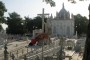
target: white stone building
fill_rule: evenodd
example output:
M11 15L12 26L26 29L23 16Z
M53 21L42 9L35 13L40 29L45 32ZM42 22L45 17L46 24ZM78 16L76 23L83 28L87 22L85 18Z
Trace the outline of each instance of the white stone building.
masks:
M56 17L55 18L51 18L50 23L47 23L51 25L51 28L52 32L51 32L53 36L60 36L69 37L73 37L74 33L74 18L72 13L71 18L70 17L70 13L69 12L65 10L64 6L64 2L62 8L63 9L59 10L61 11L56 13ZM51 17L52 17L52 16L51 15Z

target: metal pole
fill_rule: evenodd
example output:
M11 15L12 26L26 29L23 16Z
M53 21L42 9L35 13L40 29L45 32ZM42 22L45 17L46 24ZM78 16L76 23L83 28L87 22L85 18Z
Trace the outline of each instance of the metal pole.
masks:
M43 43L42 48L42 60L43 60L43 48L44 42L41 43Z
M59 60L63 60L63 55L62 57L63 52L62 54L63 50L63 40L64 40L61 36L61 41L60 42L61 48L59 54L59 58L58 56Z
M42 16L42 32L44 32L44 7L42 13L43 13Z
M44 28L45 27L44 24L44 7L42 13L43 13L42 18L42 32L45 33ZM42 40L43 45L42 46L42 60L43 60L43 48L44 42Z

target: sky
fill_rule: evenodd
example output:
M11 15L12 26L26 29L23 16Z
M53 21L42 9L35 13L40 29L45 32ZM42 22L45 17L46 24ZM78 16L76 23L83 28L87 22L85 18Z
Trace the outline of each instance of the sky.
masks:
M51 16L51 14L55 17L56 16L56 12L58 12L62 9L62 5L64 2L65 9L71 13L75 14L73 15L80 14L83 16L86 16L88 19L89 11L88 13L88 8L90 1L90 0L89 0L82 2L83 1L79 2L77 1L79 0L75 0L78 2L75 4L71 4L73 3L68 2L68 0L54 0L56 4L56 6L55 7L51 7L48 3L47 5L45 1L44 3L42 0L0 0L1 1L4 3L7 9L7 12L5 14L6 17L9 16L8 13L17 12L19 14L21 14L19 15L23 18L26 16L30 16L28 17L33 18L37 16L37 14L41 14L42 12L43 7L45 9L45 13L49 13Z
M42 12L42 8L46 9L45 10L45 13L49 13L51 16L51 13L54 17L55 16L57 11L58 12L61 10L63 2L65 6L65 9L71 13L75 14L73 15L80 14L83 16L86 16L88 19L88 12L89 14L88 10L88 6L90 2L90 0L82 2L78 2L75 4L73 4L69 2L66 0L53 0L56 2L56 6L54 7L52 7L48 4L47 4L41 0L0 0L1 1L4 3L7 9L7 13L6 11L5 16L8 16L8 13L17 12L19 14L20 14L21 17L28 16L31 18L33 18L37 16L37 14L43 13Z

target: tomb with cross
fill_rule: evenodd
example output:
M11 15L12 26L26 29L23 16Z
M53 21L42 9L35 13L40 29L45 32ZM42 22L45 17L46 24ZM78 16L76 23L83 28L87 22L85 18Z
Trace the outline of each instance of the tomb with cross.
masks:
M44 13L44 9L43 7L42 14L37 14L42 17L42 31L43 33L47 33L47 21L45 20L45 16L49 16L49 14L48 13Z

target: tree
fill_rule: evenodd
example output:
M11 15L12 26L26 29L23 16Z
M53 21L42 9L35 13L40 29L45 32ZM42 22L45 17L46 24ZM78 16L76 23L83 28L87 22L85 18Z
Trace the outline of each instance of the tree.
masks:
M34 21L34 29L42 29L42 18L38 16L33 19ZM47 18L45 16L44 20L45 24L47 22ZM44 27L44 33L45 31L45 25Z
M42 0L45 1L48 5L49 3L51 7L55 7L56 5L54 1L52 0ZM74 3L78 3L76 2L77 0L69 0L68 0L68 2L76 4ZM77 1L88 1L86 0L79 0Z
M87 35L85 44L85 48L83 58L83 60L90 60L90 4L88 9L89 11L89 22L87 30Z
M25 17L25 25L28 33L32 33L34 29L41 29L42 27L42 18L40 17L35 17L34 19L28 18L30 17Z
M82 34L86 34L87 32L88 20L87 18L82 16L79 14L78 14L74 16L75 20L75 33L77 30L78 36L81 36Z
M33 19L34 21L33 20L35 28L33 29L41 29L42 27L42 18L38 16Z
M34 26L33 21L31 18L27 17L25 17L25 27L27 31L27 33L32 33L33 29L33 24Z
M0 26L0 31L3 29L1 25Z
M32 30L38 29L42 29L42 18L38 16L33 19L29 18L30 17L25 17L25 25L28 33L32 33L34 31ZM44 20L46 23L47 18L45 18Z
M1 0L0 2L0 23L5 22L2 20L6 20L4 18L4 14L7 10L3 2Z
M0 3L0 24L3 23L5 22L4 13L7 11L5 6L3 2L1 0ZM3 26L0 25L0 32L2 28L1 27Z
M55 2L52 0L45 0L45 1L48 5L49 3L51 7L54 7L55 6Z
M22 19L19 14L18 14L15 12L12 13L10 13L8 18L7 16L7 23L8 27L6 31L8 34L24 34L25 33L24 24Z

